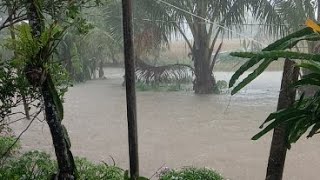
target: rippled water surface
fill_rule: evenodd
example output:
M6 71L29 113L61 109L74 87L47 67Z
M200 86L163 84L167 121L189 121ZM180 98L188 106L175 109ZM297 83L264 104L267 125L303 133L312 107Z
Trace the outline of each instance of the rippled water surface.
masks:
M281 72L266 72L260 77L236 96L224 95L195 95L191 92L137 92L140 159L140 168L143 175L150 176L162 165L171 168L177 168L183 166L194 166L214 168L228 178L236 180L255 180L264 179L270 142L270 134L257 142L249 140L258 131L258 127L271 111L275 111L281 76ZM114 158L117 164L124 168L128 167L127 127L126 118L125 91L121 86L123 70L109 67L106 71L107 80L98 80L76 85L67 93L65 101L65 118L63 122L68 128L72 143L72 151L79 156L84 156L91 160L112 163L110 156ZM320 167L320 158L318 150L320 146L317 137L311 140L303 140L294 146L288 155L284 179L289 180L318 179L318 171ZM51 139L46 123L36 122L22 138L23 150L40 149L53 153ZM215 74L217 80L227 80L231 77L231 73L220 72ZM26 126L28 122L21 122L13 127L18 134Z

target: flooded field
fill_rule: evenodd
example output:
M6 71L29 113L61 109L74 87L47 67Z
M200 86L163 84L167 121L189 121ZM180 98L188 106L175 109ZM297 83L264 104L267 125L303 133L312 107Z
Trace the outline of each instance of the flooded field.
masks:
M229 95L195 95L191 92L137 92L140 159L140 167L142 175L149 177L160 167L178 168L184 166L209 167L215 169L226 177L232 180L255 180L264 179L270 143L270 134L258 141L249 140L258 130L259 126L269 113L276 109L277 98L280 84L281 72L266 72L258 79L239 94L233 97ZM64 123L68 129L72 143L72 150L75 155L86 157L97 162L102 161L112 164L112 156L119 167L128 168L128 153L125 90L121 85L123 73L121 69L114 68L105 70L107 80L98 80L76 85L70 89L65 98L65 116ZM320 148L319 138L316 137L310 140L303 140L293 146L292 150L288 154L284 176L285 180L317 179L320 166L319 162L320 158L316 150ZM38 149L53 153L53 149L50 135L46 123L42 122L35 122L29 130L22 138L23 151ZM232 74L220 72L215 75L218 80L228 80ZM21 122L16 124L14 128L17 134L24 129L28 122Z

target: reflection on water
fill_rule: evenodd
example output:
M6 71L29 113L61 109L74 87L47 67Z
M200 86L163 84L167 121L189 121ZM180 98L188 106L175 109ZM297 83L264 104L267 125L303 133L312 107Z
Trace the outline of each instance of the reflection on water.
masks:
M172 168L187 166L211 167L216 169L228 178L240 180L263 179L265 173L267 156L269 151L270 138L266 137L259 141L253 142L249 140L258 130L259 126L269 113L275 110L282 72L268 72L263 74L256 80L236 96L224 95L196 95L191 92L137 92L139 137L141 169L143 175L150 176L162 165ZM92 160L112 163L110 155L114 158L117 164L124 168L128 168L128 156L125 90L121 86L123 70L112 68L105 71L107 79L91 81L83 84L79 84L72 88L66 95L65 104L65 118L63 122L67 127L72 141L72 151L79 156L84 156ZM317 152L307 150L320 148L315 138L311 140L299 142L288 155L285 178L289 180L312 179L317 179L317 171L320 167ZM51 145L51 138L46 124L38 122L22 137L24 150L41 149L53 153L53 149ZM232 73L219 72L214 74L218 80L228 80ZM21 122L13 128L18 132L23 130L28 122Z

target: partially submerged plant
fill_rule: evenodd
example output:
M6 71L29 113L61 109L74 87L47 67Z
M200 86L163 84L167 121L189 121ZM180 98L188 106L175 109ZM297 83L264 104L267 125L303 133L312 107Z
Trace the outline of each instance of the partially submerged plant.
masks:
M171 83L177 82L180 83L184 83L192 81L194 72L194 68L189 65L181 64L176 64L160 66L153 66L148 64L142 60L138 59L136 61L137 66L136 67L136 79L139 81L145 82L147 84Z

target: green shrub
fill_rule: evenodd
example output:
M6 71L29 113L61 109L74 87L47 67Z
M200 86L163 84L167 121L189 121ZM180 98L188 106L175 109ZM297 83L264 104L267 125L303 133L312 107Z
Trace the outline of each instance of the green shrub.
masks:
M42 180L51 179L51 176L57 172L57 165L56 161L51 159L50 155L46 153L38 151L30 151L18 157L15 157L8 159L4 165L0 167L0 179L9 180ZM77 174L79 180L124 180L128 179L128 172L121 169L115 166L110 166L103 163L99 164L95 164L89 161L85 158L80 158L76 157L75 161L77 168ZM172 170L164 173L160 175L160 180L224 180L219 174L212 170L204 168L199 169L195 168L186 168L179 171ZM147 180L147 178L140 177L139 179L143 180Z
M80 180L119 180L123 179L124 175L124 171L121 169L117 167L113 166L109 166L106 164L94 164L88 161L87 159L83 158L76 158L75 160L79 177Z
M54 161L50 159L50 155L47 154L42 152L36 151L32 151L26 153L21 156L16 158L11 158L7 163L6 161L5 165L0 168L0 179L16 180L20 179L27 180L33 180L47 179L55 172L56 166Z
M160 180L223 180L223 177L214 171L206 168L197 168L189 167L178 171L172 170L167 172L160 176Z
M42 180L49 179L53 174L57 172L57 165L56 161L52 160L50 156L43 152L36 151L32 151L24 154L19 157L12 158L7 161L0 169L0 179L11 180ZM75 158L78 174L78 179L81 180L122 180L124 176L124 171L118 167L110 166L103 164L95 164L90 162L84 158Z
M228 83L227 82L223 80L221 80L217 81L217 84L216 84L219 88L219 89L223 90L221 89L227 89L228 87Z
M10 156L17 152L20 147L20 145L19 141L16 143L15 144L16 138L14 137L5 137L7 136L1 137L0 135L0 156L1 156L8 151L8 154L6 155Z

